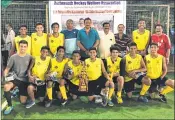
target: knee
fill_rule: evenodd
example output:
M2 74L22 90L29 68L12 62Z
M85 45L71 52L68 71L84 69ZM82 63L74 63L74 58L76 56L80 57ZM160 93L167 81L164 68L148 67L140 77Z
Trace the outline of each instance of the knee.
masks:
M124 83L124 79L123 76L119 76L117 79L117 82L121 84Z
M34 86L33 85L29 85L27 88L27 92L28 91L30 92L34 90Z
M51 88L53 84L53 82L52 81L48 81L47 86L47 88Z
M64 86L65 85L65 81L66 80L62 79L60 81L60 86Z
M5 84L4 87L4 91L7 91L5 92L10 91L11 88L10 88L9 84Z
M110 88L114 88L114 83L112 82L110 82Z
M174 80L167 80L165 83L166 85L171 87L174 88Z
M145 76L143 80L143 83L147 85L151 85L151 79L149 77Z

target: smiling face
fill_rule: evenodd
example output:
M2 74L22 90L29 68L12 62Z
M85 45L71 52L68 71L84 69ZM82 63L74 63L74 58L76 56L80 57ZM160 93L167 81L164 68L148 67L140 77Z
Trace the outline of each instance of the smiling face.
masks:
M161 35L163 32L163 30L161 26L156 26L155 31L157 35Z
M20 43L19 46L19 51L21 54L25 54L27 50L28 46L27 44Z
M120 24L119 26L118 24L118 31L119 33L123 33L124 29L125 29L124 25Z
M119 53L117 50L112 50L111 55L112 58L117 58Z
M91 59L95 59L97 54L96 50L90 50L89 53L89 55Z
M91 20L85 20L85 28L88 29L90 28L92 23Z
M137 47L135 46L130 46L130 48L129 49L131 54L136 54L137 50Z
M27 33L27 28L25 27L21 27L19 30L20 35L26 35Z
M65 53L65 50L61 48L60 48L57 53L59 55L57 56L63 58Z
M41 55L44 59L45 58L48 56L49 52L47 49L42 49L41 51Z
M67 21L66 24L68 29L73 29L73 22L71 21Z
M54 33L58 33L59 29L59 27L56 23L55 26L54 24L52 28L53 32Z
M36 28L37 33L42 33L44 29L43 25L37 25Z
M150 50L151 54L157 54L158 48L158 46L156 45L151 45L151 46Z
M74 62L78 62L79 61L81 57L79 53L73 53L73 54L72 58Z
M139 29L143 29L147 26L146 25L145 21L141 20L143 21L139 21L138 23L138 27Z
M104 24L103 28L104 32L107 32L108 33L110 29L110 24Z

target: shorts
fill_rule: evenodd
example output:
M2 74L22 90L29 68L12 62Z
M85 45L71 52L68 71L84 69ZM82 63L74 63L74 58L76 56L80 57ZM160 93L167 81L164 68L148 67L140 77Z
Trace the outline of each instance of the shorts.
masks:
M102 88L105 88L105 84L107 80L106 79L104 76L100 76L97 80L89 81L88 84L88 95L90 96L95 95L99 95L101 91Z
M113 77L113 82L116 83L117 83L117 78L120 76L115 76L117 77Z
M165 83L168 79L169 78L165 76L161 81L161 78L160 77L156 79L151 79L151 85L148 91L150 92L148 93L153 93L155 90L156 92L157 86L166 86Z
M46 93L46 84L44 85L38 86L35 84L29 84L32 85L36 88L35 92L35 96L38 97L45 97Z
M14 85L18 87L19 91L19 95L22 96L28 96L27 88L29 84L30 83L24 82L16 79L12 81L11 81Z
M137 78L139 79L133 79L129 81L124 83L124 89L126 93L134 91L135 87L135 83L137 83L139 85L143 84L142 83L142 78L145 76L142 75Z

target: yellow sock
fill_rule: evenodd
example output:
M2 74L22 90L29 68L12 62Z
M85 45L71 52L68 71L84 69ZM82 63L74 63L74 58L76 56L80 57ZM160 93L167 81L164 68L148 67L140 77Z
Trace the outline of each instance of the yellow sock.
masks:
M52 87L48 88L47 89L47 95L50 101L51 99L52 101Z
M121 93L123 93L121 91L117 91L117 97L121 97Z
M174 90L174 89L169 86L165 86L167 87L163 89L160 94L164 95Z
M141 95L145 95L145 94L148 90L150 87L150 86L143 84L140 94Z
M114 91L114 88L109 88L109 92L108 99L111 99L112 96Z
M67 100L67 96L65 86L59 86L61 94L62 94L63 99Z

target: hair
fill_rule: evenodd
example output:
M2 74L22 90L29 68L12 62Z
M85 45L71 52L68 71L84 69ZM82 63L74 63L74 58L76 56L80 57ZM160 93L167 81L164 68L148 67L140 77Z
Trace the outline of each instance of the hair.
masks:
M81 20L85 20L82 18L80 18L79 21Z
M53 22L55 23L52 23L51 27L52 29L54 25L58 25L59 28L59 24L57 22Z
M129 45L129 48L133 46L136 46L137 48L137 44L135 42L131 42Z
M124 24L118 24L118 28L120 25L123 25L125 28Z
M121 51L119 50L121 49L117 46L113 45L110 47L110 50L111 54L113 50Z
M20 40L18 44L20 45L21 44L26 44L28 47L28 42L25 40Z
M91 47L89 50L89 51L94 50L97 52L97 49L95 47Z
M92 21L89 17L84 19L84 24L86 20L88 20Z
M104 22L103 25L104 28L104 25L109 24L110 27L110 23L108 22Z
M11 26L9 27L13 28L12 24L10 23L6 23L6 25Z
M73 23L73 20L72 19L68 19L66 22L66 23L71 22Z
M43 27L45 26L41 23L39 22L37 23L36 23L35 27L39 26L37 25L42 25Z
M57 47L57 52L61 49L63 49L65 52L65 47L64 46L61 46Z
M22 29L20 28L25 27L27 30L27 25L20 25L19 29Z
M140 21L146 21L142 18L137 21L138 24Z
M157 26L161 26L162 28L164 27L160 24L156 24L158 25L155 25L155 29Z
M50 48L47 46L43 46L41 49L41 51L45 49L46 50L50 51Z
M158 47L158 44L153 42L153 43L150 44L150 46L154 45Z
M72 56L74 54L79 54L80 56L80 50L75 50L72 52Z

